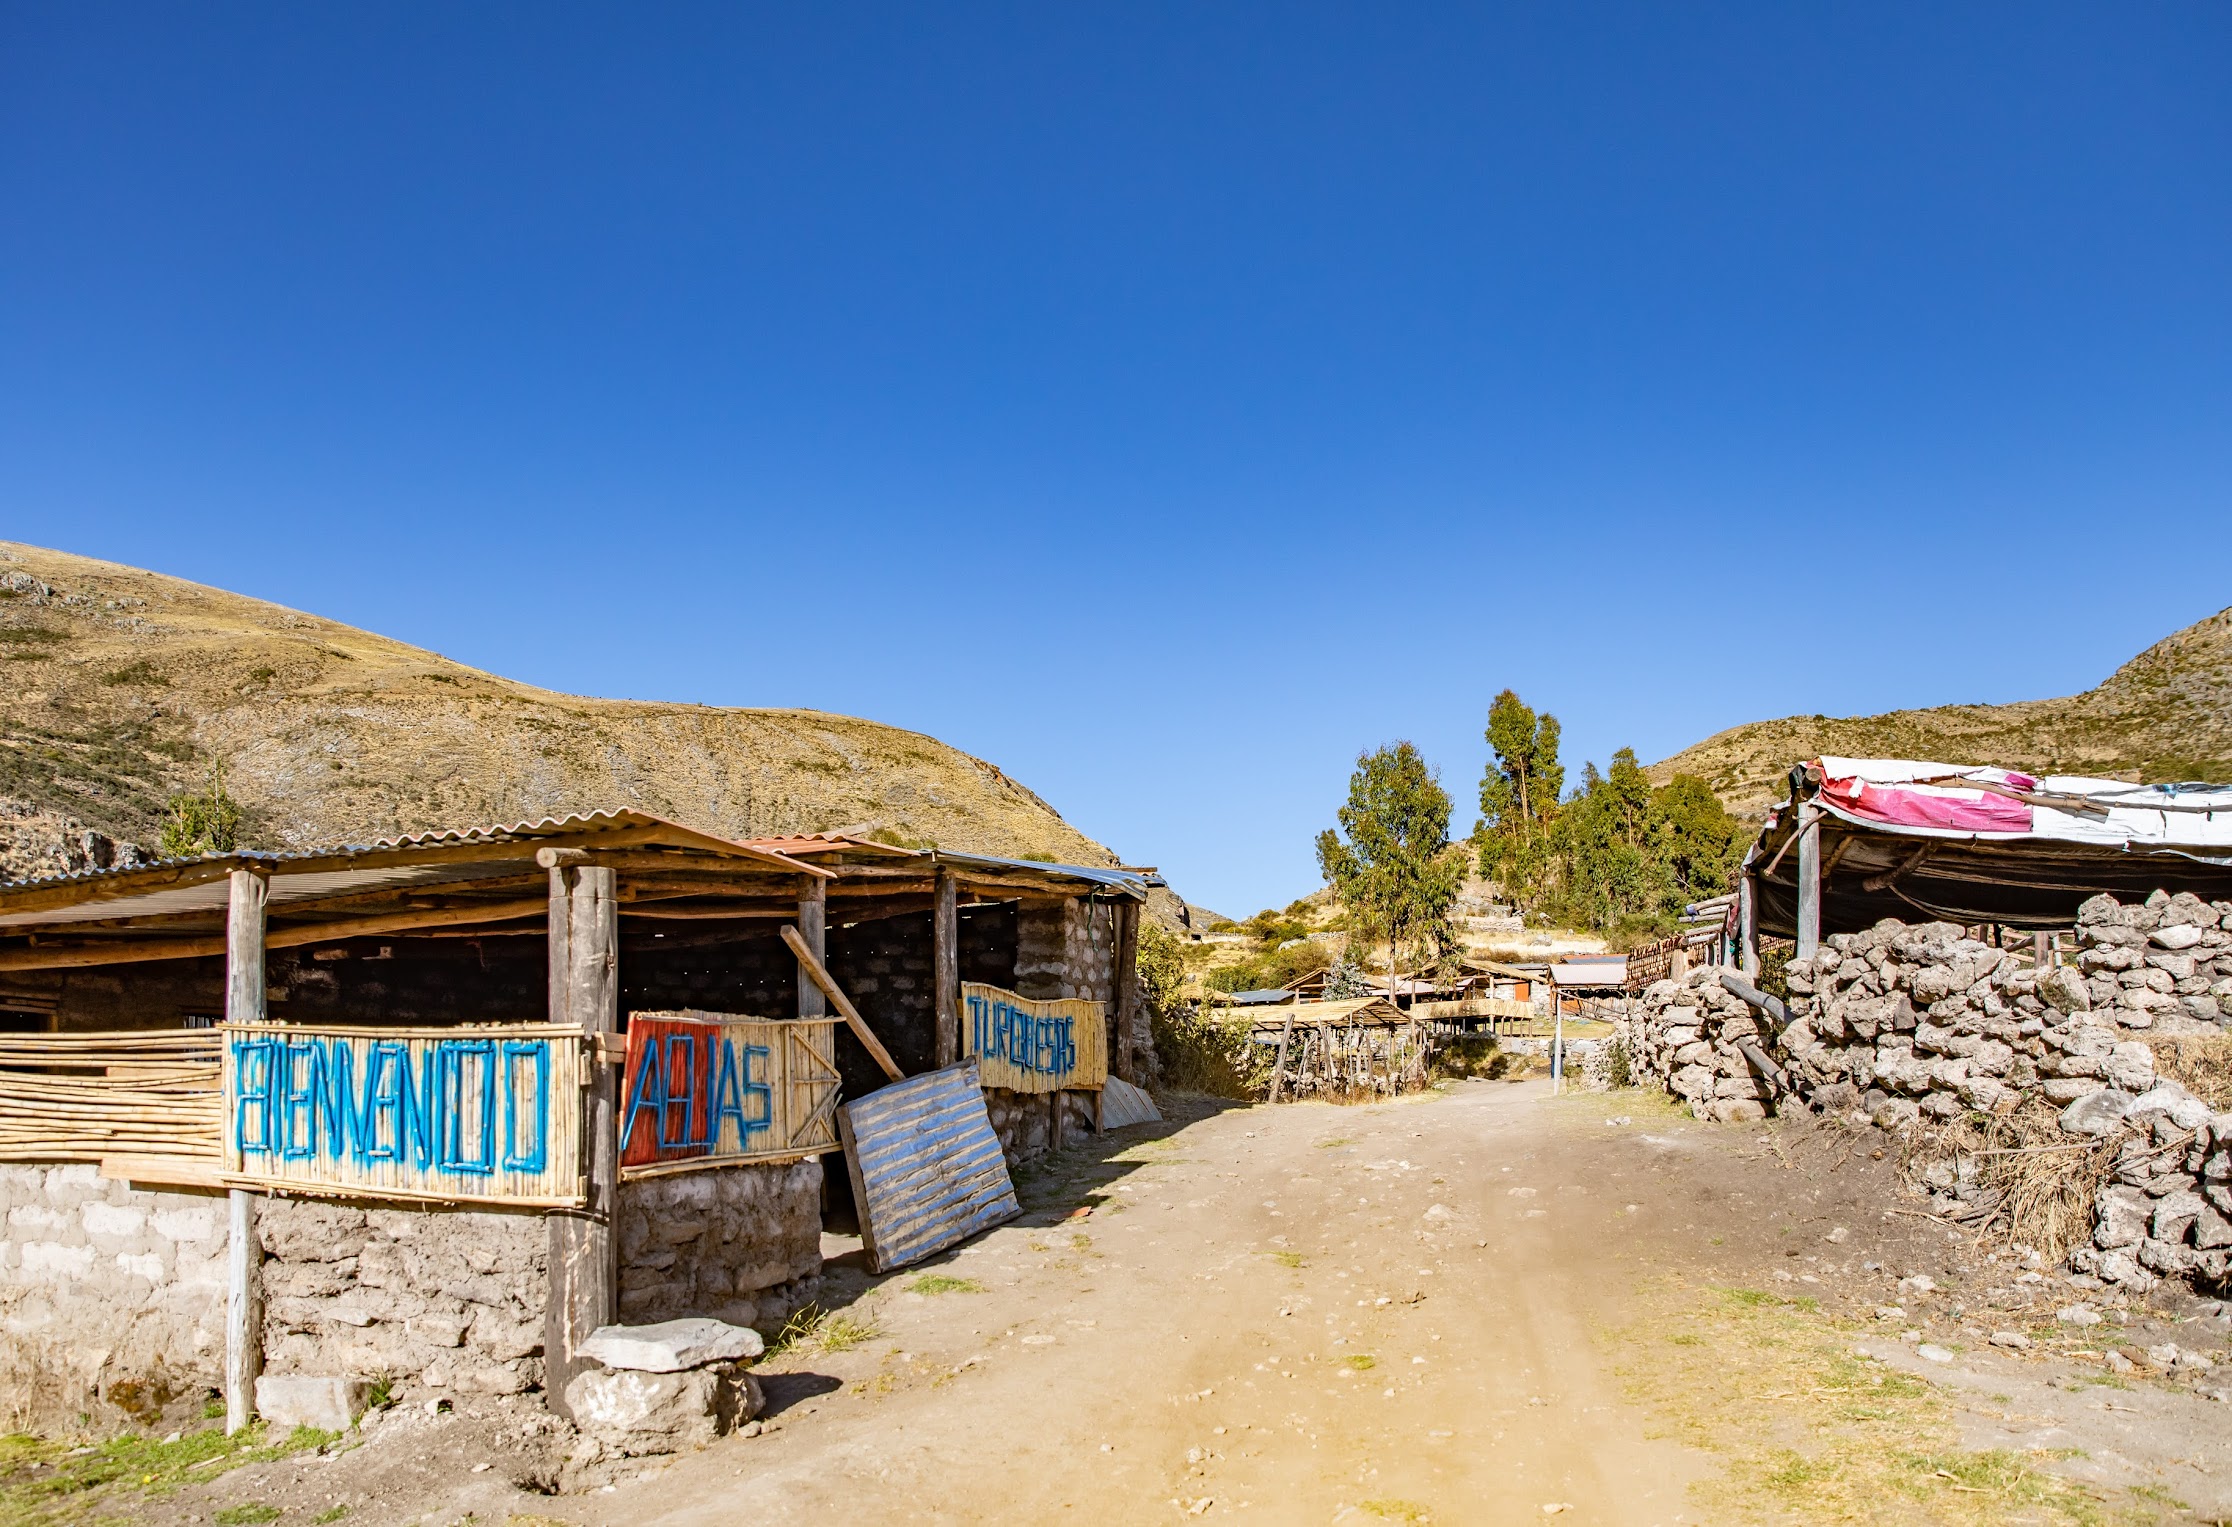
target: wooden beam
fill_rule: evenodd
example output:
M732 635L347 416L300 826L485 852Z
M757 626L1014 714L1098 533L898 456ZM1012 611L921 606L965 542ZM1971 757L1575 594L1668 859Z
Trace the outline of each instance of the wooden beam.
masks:
M700 870L740 875L750 873L766 879L771 869L793 876L825 880L835 878L837 873L778 854L733 844L718 852L686 848L672 853L647 849L633 850L582 845L578 848L547 848L537 851L536 862L546 868L567 864L593 863L607 868L630 871Z
M1757 880L1747 869L1739 883L1738 953L1740 970L1747 979L1757 979L1761 969L1758 934Z
M224 1383L227 1434L236 1433L250 1424L254 1415L254 1388L262 1366L263 1261L257 1224L258 1194L237 1187L228 1193L226 1344ZM260 1024L269 1020L265 980L267 884L263 874L245 868L230 871L225 951L227 962L225 1017L230 1024Z
M958 885L951 871L941 871L936 878L932 912L933 980L932 994L935 1028L935 1066L942 1067L954 1064L960 1057L959 958Z
M1116 1074L1122 1081L1135 1082L1133 1038L1139 1001L1137 961L1141 904L1125 900L1116 904L1115 1003L1116 1042L1113 1053Z
M837 1009L853 1033L892 1081L904 1080L904 1074L889 1053L833 979L796 927L785 925L780 934L796 956L802 970Z
M787 928L781 934L795 950L803 947L817 970L826 958L826 884L814 883L809 885L796 907L797 934L803 939L803 944L794 941L793 931ZM827 1008L823 991L813 980L810 972L802 960L796 992L797 1016L801 1018L818 1018L826 1016Z
M285 948L416 929L504 921L544 914L548 904L542 897L454 907L405 911L331 922L270 928L263 943L266 949ZM88 945L42 946L0 952L0 970L70 968L171 959L210 957L228 952L226 936L208 936L195 938L128 941Z
M586 1364L578 1349L597 1328L616 1322L618 1307L618 1245L614 1225L619 1177L617 1127L619 1067L598 1064L585 1091L581 1165L586 1192L583 1208L551 1211L548 1216L544 1383L546 1403L570 1420L565 1398L566 1385ZM615 873L608 865L560 865L550 870L549 1018L592 1036L617 1036L619 1031L618 928Z
M1820 947L1822 872L1820 836L1821 826L1819 815L1811 815L1800 825L1797 879L1796 958L1809 960Z

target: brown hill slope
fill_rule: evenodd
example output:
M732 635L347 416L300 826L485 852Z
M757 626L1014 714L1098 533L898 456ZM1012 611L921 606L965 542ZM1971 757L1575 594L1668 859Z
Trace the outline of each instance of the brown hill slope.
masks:
M2232 780L2232 608L2174 633L2127 662L2099 686L2074 696L2004 705L1949 706L1857 718L1791 717L1731 727L1650 768L1659 783L1682 771L1703 776L1732 808L1747 813L1787 794L1783 779L1793 762L1823 754L1997 764L2041 772L2082 773L2143 781Z
M164 575L0 541L0 797L14 797L18 820L153 842L167 797L222 762L257 842L275 847L353 841L394 832L535 818L554 813L628 804L733 836L839 829L977 852L1110 865L1114 857L999 769L920 734L823 712L595 700L535 689L360 630Z

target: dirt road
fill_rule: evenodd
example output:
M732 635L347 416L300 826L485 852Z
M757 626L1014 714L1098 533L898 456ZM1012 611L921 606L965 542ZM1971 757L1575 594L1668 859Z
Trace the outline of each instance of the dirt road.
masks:
M1898 1191L1895 1139L1803 1116L1748 1127L1697 1124L1655 1093L1550 1099L1544 1084L1474 1081L1382 1106L1196 1106L1192 1114L1065 1153L1019 1183L1026 1216L933 1263L880 1279L863 1272L856 1243L831 1239L822 1331L759 1365L771 1405L761 1427L588 1495L544 1495L567 1440L531 1401L461 1402L453 1415L406 1406L328 1449L244 1468L147 1504L144 1520L179 1527L218 1518L442 1526L462 1522L694 1527L749 1522L1144 1522L1244 1518L1275 1522L1592 1522L2126 1523L2232 1521L2232 1380L2227 1306L2166 1291L2148 1308L1951 1229ZM2143 1366L2169 1340L2220 1367L2172 1374Z
M1629 1281L1619 1249L1668 1206L1631 1201L1563 1128L1546 1131L1541 1084L1476 1083L1416 1100L1356 1109L1309 1105L1231 1110L1110 1146L1029 1187L1044 1209L929 1267L870 1290L844 1269L854 1317L879 1333L857 1349L772 1366L770 1432L724 1445L600 1499L597 1517L614 1522L859 1521L1169 1521L1184 1513L1286 1520L1540 1521L1553 1504L1596 1523L1680 1521L1688 1483L1710 1465L1671 1442L1654 1441L1600 1366L1590 1333Z

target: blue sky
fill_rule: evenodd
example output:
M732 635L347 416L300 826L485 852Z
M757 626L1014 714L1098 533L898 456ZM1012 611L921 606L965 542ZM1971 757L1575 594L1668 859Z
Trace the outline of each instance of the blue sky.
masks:
M1650 760L1743 719L2069 693L2232 597L2223 545L2232 472L2232 10L2212 5L750 7L87 7L4 2L0 21L0 534L163 570L334 616L530 682L591 694L829 708L923 730L996 761L1133 861L1161 863L1194 898L1237 914L1302 893L1358 749L1409 737L1439 766L1469 823L1487 701L1507 684L1564 719L1571 763L1629 744Z

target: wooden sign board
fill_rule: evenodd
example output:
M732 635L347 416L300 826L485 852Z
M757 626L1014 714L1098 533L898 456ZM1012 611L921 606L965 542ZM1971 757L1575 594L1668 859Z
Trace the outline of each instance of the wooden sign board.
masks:
M783 1162L821 1154L838 1146L835 1117L841 1091L834 1046L838 1019L768 1020L694 1011L631 1014L628 1019L619 1130L622 1177L630 1179L751 1162Z
M223 1165L227 1181L274 1191L521 1205L576 1206L584 1201L581 1142L585 1036L577 1029L549 1024L440 1028L228 1024L222 1027Z
M1031 1000L997 987L975 983L962 984L962 1054L978 1060L982 1086L1020 1092L1041 1093L1073 1089L1098 1090L1108 1076L1105 1004L1079 999Z
M864 1242L873 1270L879 1273L913 1263L1021 1213L999 1140L992 1127L973 1061L966 1061L888 1085L839 1108L839 1120Z

